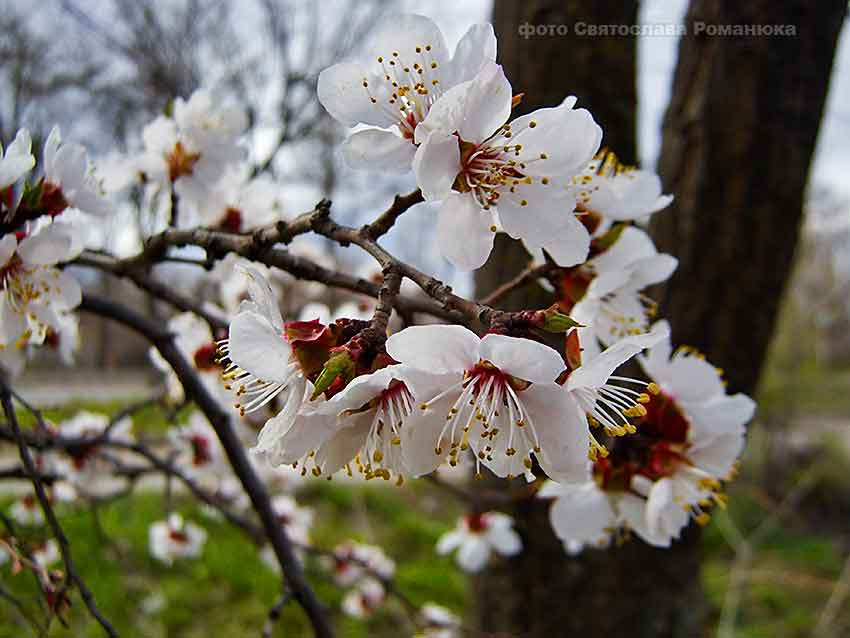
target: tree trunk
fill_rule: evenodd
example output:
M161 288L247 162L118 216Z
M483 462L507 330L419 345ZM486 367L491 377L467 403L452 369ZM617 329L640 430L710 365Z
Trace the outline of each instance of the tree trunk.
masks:
M670 108L665 123L661 168L667 191L676 194L676 209L660 214L653 228L661 249L680 257L680 271L663 293L663 307L674 328L674 342L696 345L727 372L731 390L754 390L795 244L806 177L825 97L845 0L806 4L803 0L768 5L765 0L749 3L695 1L688 17L688 37L683 38ZM587 551L575 558L568 557L550 529L546 504L533 501L517 503L511 512L526 546L521 556L492 564L475 583L479 627L494 635L533 638L572 636L651 638L700 636L704 633L705 609L700 584L699 530L688 529L670 550L656 550L636 540L609 551ZM636 43L634 38L518 37L520 24L574 25L577 20L590 24L636 24L636 2L539 1L524 3L495 0L494 23L499 38L500 60L517 93L525 91L524 110L557 103L567 94L576 94L604 129L604 142L626 162L635 160L635 75ZM517 244L501 237L488 264L476 273L476 287L482 295L516 273L529 259ZM718 24L796 24L798 37L748 38L694 37L694 18ZM548 303L539 289L506 298L505 308L538 307Z
M797 242L808 174L826 98L837 39L847 7L846 0L723 1L695 0L689 10L686 23L795 25L797 37L689 37L682 40L670 104L665 119L659 170L667 190L677 196L672 207L654 217L652 228L659 249L677 255L680 265L661 296L663 313L671 318L674 342L695 346L726 371L730 391L755 391Z

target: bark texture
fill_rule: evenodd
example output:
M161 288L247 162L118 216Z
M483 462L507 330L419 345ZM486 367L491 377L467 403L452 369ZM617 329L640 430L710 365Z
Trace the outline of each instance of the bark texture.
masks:
M662 293L663 311L674 327L674 341L697 346L726 371L731 390L754 391L797 239L804 189L827 90L836 41L846 5L843 0L813 3L796 0L780 3L694 0L688 14L688 35L681 42L670 107L665 120L661 165L666 191L676 194L676 207L659 215L652 228L660 249L675 254L681 261L679 272ZM689 529L671 550L656 550L636 540L606 552L587 552L576 558L567 557L550 528L545 503L524 501L511 510L526 546L518 558L495 563L475 582L479 627L490 635L532 638L575 636L651 638L689 638L704 635L708 621L699 581L699 530ZM572 28L576 21L600 24L636 24L637 3L541 0L523 3L496 0L494 14L501 60L516 92L526 92L522 110L553 104L574 93L605 130L604 142L626 162L635 160L635 77L636 43L633 38L519 37L519 24L566 24ZM476 288L483 295L527 264L527 256L517 244L501 237L488 264L476 273ZM693 20L719 24L796 24L796 38L695 38ZM507 297L505 307L532 307L547 304L539 289Z

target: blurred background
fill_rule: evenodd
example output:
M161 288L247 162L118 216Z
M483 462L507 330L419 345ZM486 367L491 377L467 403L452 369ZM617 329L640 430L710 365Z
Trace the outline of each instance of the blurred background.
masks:
M742 131L741 163L764 169L764 183L751 176L747 188L769 192L782 179L799 193L773 202L780 253L794 259L788 269L779 255L770 299L736 300L735 313L751 331L736 336L766 344L754 353L744 344L731 356L708 329L688 341L717 356L739 390L754 391L759 405L739 479L730 490L730 509L718 513L680 565L694 571L708 602L695 628L669 636L850 636L850 483L846 480L850 453L850 179L850 32L842 26L846 7L836 14L794 2L778 3L768 22L798 24L802 39L809 22L822 21L828 37L819 38L818 73L795 75L783 91L826 95L822 110L816 100L799 108L810 109L815 142L801 158L794 135L767 148ZM64 138L86 145L106 180L122 155L141 148L141 129L174 99L202 86L245 103L252 123L246 143L254 168L272 171L285 215L295 215L328 196L339 219L356 227L383 209L393 194L414 189L413 176L388 177L356 172L343 165L336 149L346 133L324 113L315 96L316 74L330 64L351 55L383 14L411 11L428 15L440 25L451 47L472 23L495 20L492 2L385 2L378 0L246 0L236 3L213 0L0 0L0 141L7 145L21 126L30 127L38 149L54 123L61 125ZM568 37L521 37L520 24L575 24L583 10L586 24L684 25L689 5L685 0L649 0L627 3L533 2L521 10L503 0L495 7L500 53L516 92L528 91L530 109L545 95L574 93L601 120L607 143L627 161L660 171L667 187L687 209L713 188L684 195L675 188L686 180L674 171L677 113L687 109L676 92L702 69L700 61L682 60L678 35L650 33L633 37L583 38L571 48ZM133 636L259 635L278 576L260 566L254 549L222 523L212 523L205 559L196 564L167 571L150 563L145 550L147 526L158 507L154 494L105 507L95 525L84 512L68 520L68 533L80 546L80 561L108 614ZM427 484L402 489L317 483L304 487L304 499L318 509L316 537L330 545L350 536L381 545L399 564L399 586L420 603L431 599L467 617L487 615L480 582L468 583L449 558L434 559L433 544L461 510ZM56 419L81 407L112 412L129 399L145 396L163 380L148 363L147 345L122 329L84 314L76 369L60 368L49 354L28 370L17 387ZM477 282L455 271L434 252L428 214L410 212L384 241L397 255L472 295ZM738 81L759 66L732 73L727 65L707 91L754 94L752 122L769 121L769 73L749 87ZM119 254L132 252L145 223L138 203L124 203L103 235L103 243ZM169 316L128 283L96 276L81 271L87 288L120 299L153 316ZM365 622L346 620L342 636L401 636L397 614L391 607ZM764 46L736 52L782 73L784 41L779 36ZM352 250L314 246L341 269L367 273L368 265ZM20 630L0 601L0 637L18 638ZM774 169L786 143L788 164L802 178L784 177ZM98 635L81 621L50 635ZM736 264L742 273L770 262L757 257ZM735 117L721 117L704 130L738 126ZM173 275L201 288L192 273L175 265ZM711 287L698 293L722 305L725 294ZM711 12L724 3L694 2L690 10ZM737 356L759 361L736 376ZM331 306L358 299L320 297L313 299ZM748 325L745 314L763 312L771 317ZM703 215L732 214L718 203ZM511 586L509 576L497 570L489 576ZM294 614L292 636L307 631ZM623 78L605 64L629 68ZM151 414L149 428L165 427ZM531 69L517 78L509 69ZM321 589L332 602L339 593ZM751 192L754 208L764 202ZM746 284L727 277L729 287Z

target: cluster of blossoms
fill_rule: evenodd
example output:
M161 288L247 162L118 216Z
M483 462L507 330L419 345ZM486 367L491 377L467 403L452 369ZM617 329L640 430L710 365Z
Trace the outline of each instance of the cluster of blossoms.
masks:
M278 183L245 163L246 114L240 106L221 104L205 89L180 100L143 130L143 150L116 163L105 178L114 194L134 184L155 221L148 231L202 227L201 233L182 233L177 245L198 234L249 247L223 256L214 241L207 246L206 303L175 315L166 322L177 350L193 367L210 397L230 410L233 429L253 453L254 469L272 489L274 514L298 550L307 547L314 513L292 498L293 476L348 477L402 481L465 463L503 478L542 482L535 496L551 500L551 525L570 553L635 534L651 545L669 546L691 519L703 524L712 505L724 503L723 482L733 473L755 405L749 397L727 394L719 371L693 350L672 348L667 322L655 321L656 308L645 289L670 278L677 259L658 252L641 224L671 202L656 174L621 164L602 144L602 130L575 97L517 118L511 114L520 102L496 60L496 41L490 25L472 26L451 53L436 25L422 16L401 16L379 24L361 60L333 65L318 78L318 98L332 117L355 130L342 145L344 161L356 168L413 173L424 202L440 204L434 223L439 250L459 270L475 270L487 262L498 232L522 241L552 297L550 308L508 313L446 294L446 287L397 261L371 240L383 270L357 271L357 282L380 286L379 301L323 295L324 287L246 258L266 254L265 233L287 227ZM26 181L36 165L29 133L23 129L0 157L0 379L20 372L27 354L42 345L57 346L67 359L75 347L81 287L67 269L88 245L91 216L108 212L84 149L62 141L56 128L47 139L37 181ZM131 422L83 412L49 432L71 444L38 456L39 469L62 477L50 486L50 499L105 498L120 492L134 445ZM170 458L185 476L239 513L251 506L209 421L199 413L167 434ZM330 565L337 585L348 588L342 607L350 616L365 617L383 603L396 566L379 548L351 543L335 548ZM469 573L484 569L494 553L508 558L522 551L523 541L505 513L475 511L437 542L440 555L456 551L456 562ZM149 553L164 564L201 555L207 535L203 528L170 511L149 529ZM461 319L457 324L411 325L390 313L395 300L416 300L407 285ZM311 243L289 245L285 255L315 270L334 272L337 264ZM454 636L459 623L434 605L422 611L425 636ZM152 348L151 360L163 373L167 398L175 407L190 399L172 367ZM10 514L26 525L43 524L42 511L31 494L15 502ZM644 369L644 380L618 373L632 359ZM260 556L273 564L269 547Z

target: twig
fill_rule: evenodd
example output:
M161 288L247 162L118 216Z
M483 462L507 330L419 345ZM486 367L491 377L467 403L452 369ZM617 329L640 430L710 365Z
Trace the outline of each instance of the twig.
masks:
M230 417L210 394L199 378L194 368L183 356L174 344L172 335L162 329L160 325L124 307L86 294L83 298L80 308L118 322L139 333L152 343L172 368L183 386L185 394L193 400L204 414L216 432L235 473L249 497L260 519L281 567L285 584L302 607L309 618L317 638L331 638L333 633L324 605L320 602L306 580L300 563L294 552L292 544L274 512L267 492L246 455L241 442L231 426Z
M510 293L522 287L551 272L556 266L548 264L537 265L531 264L509 281L501 285L480 300L479 303L486 305L493 306L505 296Z
M813 632L813 636L817 638L823 638L834 634L833 628L833 624L845 600L850 594L850 554L848 554L838 579L821 613L817 624Z
M272 638L274 627L281 617L283 610L287 603L291 600L292 596L291 592L285 591L274 605L270 609L267 620L264 626L262 634L262 638Z
M396 195L391 206L372 222L362 227L361 231L365 236L374 241L389 231L401 215L414 205L424 201L421 191L418 189L406 195Z
M0 401L17 443L22 463L29 475L35 492L49 526L58 543L65 567L65 582L76 586L89 612L102 627L108 636L117 638L118 634L111 624L100 612L88 587L76 571L68 540L53 510L28 448L23 439L12 402L12 395L4 379L0 379Z

